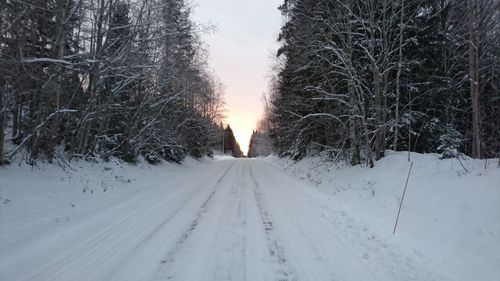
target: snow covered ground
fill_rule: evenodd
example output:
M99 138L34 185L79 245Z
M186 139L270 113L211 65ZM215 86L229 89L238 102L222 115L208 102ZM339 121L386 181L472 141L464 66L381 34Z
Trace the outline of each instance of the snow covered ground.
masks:
M64 171L59 166L45 165L41 168L11 165L0 169L0 280L190 280L247 280L251 281L270 280L375 280L472 280L497 281L500 277L500 171L492 162L485 170L483 161L466 161L469 174L454 160L439 161L435 155L412 155L415 162L397 234L392 236L392 228L408 167L404 154L391 154L372 169L339 167L323 163L320 158L310 158L296 164L271 157L264 159L234 159L225 157L199 162L190 159L183 165L166 164L155 166L140 164L133 166L116 161L94 164L79 162Z
M410 164L406 152L388 152L388 156L377 163L373 169L362 167L344 167L327 162L322 157L310 157L298 162L281 159L271 156L266 159L276 167L329 195L338 211L346 213L345 218L338 220L340 228L353 245L359 245L359 251L363 251L377 259L381 258L378 252L392 255L407 254L399 258L409 264L419 264L424 271L430 271L434 268L438 268L452 280L473 280L496 281L500 280L500 169L498 159L482 160L465 159L460 162L456 159L440 160L438 155L412 153L410 159L414 162L396 234L391 235ZM336 215L326 211L325 215L337 219Z

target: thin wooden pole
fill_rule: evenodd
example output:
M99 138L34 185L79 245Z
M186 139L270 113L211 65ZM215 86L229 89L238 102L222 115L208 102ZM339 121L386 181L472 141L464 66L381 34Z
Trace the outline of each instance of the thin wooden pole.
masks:
M404 189L400 203L400 204L397 216L394 227L393 232L393 234L395 234L397 226L399 219L402 206L405 195L407 188L411 171L412 170L413 162L412 160L407 177L406 183Z

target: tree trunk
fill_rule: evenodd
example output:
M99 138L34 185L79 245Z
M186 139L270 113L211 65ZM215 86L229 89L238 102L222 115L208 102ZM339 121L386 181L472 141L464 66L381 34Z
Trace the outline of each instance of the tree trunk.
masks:
M404 0L401 0L400 23L399 41L398 52L398 65L396 77L396 91L395 114L394 137L393 146L393 150L397 152L398 146L399 122L400 115L399 111L400 95L401 83L401 79L403 55L403 34L404 30L403 25L403 21L405 4Z
M58 15L57 20L58 30L58 34L56 40L56 53L57 51L56 57L61 60L65 59L64 58L64 51L66 40L66 30L65 26L66 14L66 4L67 4L66 0L57 0ZM57 66L56 71L58 75L58 84L56 100L56 110L60 110L61 102L61 97L63 90L63 84L64 68L61 66Z
M385 126L383 118L384 104L384 99L382 89L382 81L381 72L376 60L377 55L375 51L376 46L375 45L378 40L382 39L377 33L376 26L378 26L378 22L375 18L375 5L370 13L371 26L369 34L370 34L369 47L370 56L372 61L371 63L373 80L373 91L375 111L374 126L375 124L375 144L374 142L375 156L376 160L380 159L384 156L385 144Z
M479 89L479 70L480 66L479 57L479 46L477 30L478 20L478 13L477 0L468 0L469 20L468 24L469 32L469 64L470 86L470 91L472 107L472 158L476 159L480 159L482 155L481 148L480 121L480 105L479 98L480 94Z
M20 113L22 109L19 100L19 96L17 92L15 92L14 95L14 103L12 123L12 138L15 143L19 143L18 142L20 135Z
M349 137L350 147L351 165L359 165L361 160L360 150L356 133L356 122L355 118L356 112L356 101L353 82L352 79L355 77L348 77L348 90L350 107L349 126ZM351 22L349 17L347 23L347 38L346 42L347 56L347 61L351 67L352 57L352 47Z
M355 102L354 94L352 88L353 88L352 83L353 82L349 81L349 91L350 97L351 113L349 117L349 139L350 145L351 163L352 165L356 165L360 164L360 151L357 138L356 131L356 126L355 113L354 108L356 107Z
M0 164L1 166L4 161L3 154L4 145L5 133L5 123L6 115L5 94L5 88L3 84L3 79L5 78L0 78L2 79L2 83L0 85ZM1 20L0 23L1 25Z
M6 77L1 77L0 80L0 165L2 165L4 161L3 156L4 143L5 133L5 123L6 115L5 94L6 87L4 86ZM0 34L3 34L3 18L4 17L0 16ZM4 36L0 35L0 46L2 46L2 41L3 37Z

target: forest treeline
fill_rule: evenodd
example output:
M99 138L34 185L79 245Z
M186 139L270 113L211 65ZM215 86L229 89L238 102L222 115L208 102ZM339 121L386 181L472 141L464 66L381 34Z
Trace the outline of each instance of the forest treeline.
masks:
M239 158L243 157L244 155L243 151L241 149L239 144L236 139L233 131L229 124L224 128L222 124L220 128L223 128L222 143L222 151L224 154L231 155L234 157ZM218 151L218 146L217 149Z
M249 147L247 157L251 158L255 157L272 155L273 151L272 141L265 127L262 127L259 123L258 129L253 131L249 143Z
M362 163L372 166L375 161L383 157L386 149L442 153L444 157L453 157L462 152L475 158L496 157L500 151L500 96L499 87L500 5L498 0L470 0L466 1L436 0L369 0L286 0L280 9L285 19L279 38L280 46L272 87L267 99L266 125L276 150L281 155L299 159L310 153L327 151L336 159L346 160L354 165Z
M223 87L207 65L207 53L200 36L207 28L194 23L191 18L191 7L183 0L7 0L0 3L1 34L0 51L0 161L6 161L21 153L29 163L41 158L50 160L63 155L70 158L117 157L133 162L141 156L154 163L163 159L179 162L187 155L198 157L211 154L211 148L222 146L221 135L227 133L220 124L223 107ZM10 151L2 151L5 143L12 144Z

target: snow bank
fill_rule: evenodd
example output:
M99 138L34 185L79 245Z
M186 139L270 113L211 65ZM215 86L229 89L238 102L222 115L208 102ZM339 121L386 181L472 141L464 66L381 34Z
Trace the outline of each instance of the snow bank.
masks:
M24 243L47 232L54 231L54 227L82 223L89 221L96 215L103 211L124 203L134 197L149 192L155 187L171 180L179 170L186 170L204 163L188 158L183 165L164 163L156 166L143 163L132 165L115 159L109 162L92 163L84 161L72 162L70 167L62 168L58 165L44 164L37 167L24 164L20 165L14 164L0 168L0 253L15 248L18 243Z
M218 161L234 159L236 158L232 156L232 155L221 152L223 151L218 150L214 150L213 153L214 156L213 157L214 160Z
M228 155L214 155L213 159L217 161L227 160L234 159L235 159L235 157Z
M497 160L463 160L461 165L457 159L440 160L437 154L411 154L411 159L414 163L396 235L392 235L393 227L410 164L407 159L407 153L399 152L389 152L385 158L377 162L373 170L363 166L349 167L326 162L320 157L312 157L296 162L271 156L265 159L295 177L307 182L333 198L335 203L351 217L359 221L358 228L374 230L382 240L382 244L394 244L418 255L429 257L433 264L437 264L458 280L468 281L473 280L500 280L500 170ZM350 230L350 236L354 236L355 230Z

